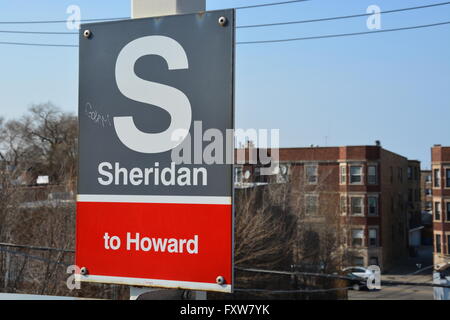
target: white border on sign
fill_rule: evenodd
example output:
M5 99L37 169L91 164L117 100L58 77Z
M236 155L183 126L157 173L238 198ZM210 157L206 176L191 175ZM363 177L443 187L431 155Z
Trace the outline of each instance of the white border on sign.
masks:
M83 195L77 195L77 202L85 202L108 203L144 203L167 204L200 204L223 205L232 205L232 197L225 197L203 196L160 196L138 195Z
M155 279L134 278L122 277L107 276L91 275L85 275L75 274L75 281L101 283L114 284L136 286L152 287L163 288L169 288L184 289L204 291L211 291L228 293L232 292L232 285L220 285L213 283L194 282L184 281L159 280Z

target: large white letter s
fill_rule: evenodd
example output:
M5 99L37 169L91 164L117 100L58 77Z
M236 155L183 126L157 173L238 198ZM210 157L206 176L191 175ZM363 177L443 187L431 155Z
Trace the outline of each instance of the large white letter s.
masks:
M161 153L172 149L179 145L186 137L190 130L192 116L191 105L185 94L178 89L165 85L141 79L134 72L135 63L140 58L147 55L158 55L165 59L169 70L189 69L188 61L186 53L181 45L173 39L165 36L147 36L135 40L126 45L121 51L117 59L115 73L117 86L122 94L132 100L157 106L167 111L171 117L171 123L168 129L159 133L146 133L139 130L135 125L132 116L114 117L114 124L116 132L121 142L130 149L142 153ZM175 130L186 133L181 139L173 139L173 134Z

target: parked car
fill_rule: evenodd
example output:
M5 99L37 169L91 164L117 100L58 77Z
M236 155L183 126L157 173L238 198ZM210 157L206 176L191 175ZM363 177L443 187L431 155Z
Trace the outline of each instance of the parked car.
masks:
M351 286L353 290L358 291L363 288L367 288L367 280L372 274L373 276L373 271L363 267L355 266L353 267L348 267L343 269L342 272L343 275L349 278L353 278L355 280L348 280L350 285Z

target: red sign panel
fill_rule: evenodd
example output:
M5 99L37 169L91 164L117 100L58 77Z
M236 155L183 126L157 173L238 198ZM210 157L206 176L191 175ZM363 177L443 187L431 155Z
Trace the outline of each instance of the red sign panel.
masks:
M89 266L90 280L105 283L121 283L167 287L178 287L222 291L229 291L232 278L232 239L229 230L232 230L232 222L229 214L232 208L230 204L131 203L87 202L78 201L77 228L90 231L77 237L77 266ZM218 287L216 279L221 276L224 280L224 285Z

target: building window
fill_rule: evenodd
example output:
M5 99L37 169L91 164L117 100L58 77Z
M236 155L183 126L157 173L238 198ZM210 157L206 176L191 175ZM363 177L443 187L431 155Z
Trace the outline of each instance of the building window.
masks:
M377 166L371 165L372 166L368 166L368 184L372 185L376 185L378 183Z
M350 169L350 183L353 184L361 184L362 182L362 166L351 166Z
M432 210L432 202L428 201L425 203L425 210L430 211Z
M450 256L450 235L447 235L447 254L449 254Z
M431 183L432 181L432 176L430 175L426 175L425 180L426 183Z
M408 166L407 171L408 180L412 180L413 176L413 168L410 166Z
M368 199L368 215L371 216L378 216L378 197L369 196Z
M363 267L364 265L364 258L362 257L353 257L352 262L353 266Z
M341 196L340 199L340 210L342 214L348 213L347 212L347 197L345 196Z
M344 165L343 164L340 168L340 184L346 184L347 182L347 167Z
M440 186L440 171L439 169L435 169L434 172L434 186L435 188L439 188Z
M370 265L373 265L378 266L379 264L379 262L378 257L370 257L369 262Z
M318 170L317 166L308 165L310 166L306 166L306 179L308 184L317 184L318 180L318 173L317 175Z
M446 220L449 221L450 221L450 202L447 202L446 205Z
M372 247L377 247L378 245L378 229L374 228L370 228L369 231L369 246Z
M450 169L447 169L445 170L446 174L446 188L450 188Z
M435 220L439 221L440 219L441 221L441 203L439 202L435 202Z
M408 200L409 202L413 202L413 189L408 189Z
M317 213L318 203L318 196L316 195L307 195L305 196L306 210L306 215L314 215Z
M441 235L437 234L436 233L435 239L436 243L435 244L436 249L436 253L441 253Z
M430 189L425 189L425 195L427 196L431 196L432 194L432 190Z
M391 165L390 170L390 179L391 185L394 181L394 169Z
M360 247L363 246L364 232L364 230L362 229L353 229L352 232L352 246L356 247Z
M361 197L351 197L351 211L352 215L363 215L363 198Z
M403 182L403 169L399 167L398 170L398 180L401 182Z

